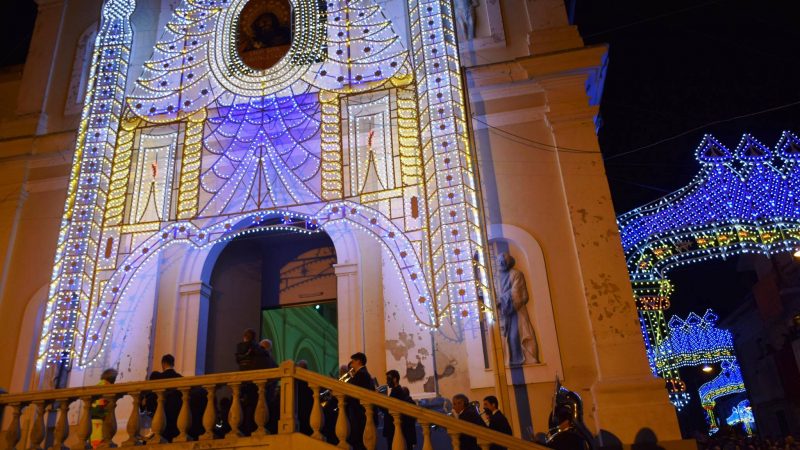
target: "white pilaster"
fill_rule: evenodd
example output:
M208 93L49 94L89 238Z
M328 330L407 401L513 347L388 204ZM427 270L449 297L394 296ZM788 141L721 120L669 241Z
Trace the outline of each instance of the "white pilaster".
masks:
M359 264L335 264L334 269L337 279L337 300L339 347L339 357L341 361L345 361L352 354L363 350L365 346L364 337L364 329L361 292L359 281Z
M201 282L193 282L180 285L178 299L176 304L175 325L175 336L176 366L180 368L184 376L203 375L205 367L206 343L207 336L209 301L212 288L208 284Z

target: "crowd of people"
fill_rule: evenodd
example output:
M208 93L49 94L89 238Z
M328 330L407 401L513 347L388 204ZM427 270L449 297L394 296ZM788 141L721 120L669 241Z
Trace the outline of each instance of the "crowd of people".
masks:
M729 430L723 430L711 436L703 435L696 437L699 450L800 450L800 436L770 437L746 436Z
M156 437L170 443L180 434L177 423L183 400L179 391L170 389L161 393L145 392L141 395L142 440L146 442ZM394 416L384 409L375 407L373 417L367 417L366 411L357 398L345 397L344 411L349 423L347 442L354 450L366 449L363 438L367 420L373 420L375 425L382 424L382 435L390 449L398 430ZM463 393L452 397L452 414L456 419L512 436L512 428L507 418L499 409L498 399L491 395L483 398L483 411ZM247 329L236 347L235 358L240 370L259 370L279 367L272 355L272 342L267 339L257 342L255 330ZM349 363L340 367L340 379L352 385L373 391L379 388L377 381L368 371L366 354L359 352L352 355ZM242 421L237 432L246 437L258 429L255 412L259 397L259 388L253 383L241 383L239 397L242 413ZM313 433L310 418L314 402L313 391L306 382L297 379L296 387L298 430L308 435ZM189 404L192 420L186 436L196 440L206 432L201 422L207 403L207 393L204 388L196 387L189 391ZM328 443L338 446L339 440L335 432L339 408L337 397L330 396L322 402L323 425L320 431ZM216 424L212 433L217 437L223 437L232 429L227 420L233 396L223 391L229 387L221 387L214 393L218 403ZM270 433L276 433L280 412L279 392L276 380L267 383L264 392L269 419L265 426ZM400 384L401 376L397 370L388 370L386 374L385 392L389 397L416 405L408 388ZM413 417L401 415L399 429L408 450L417 447L417 420ZM106 413L102 398L93 404L91 417L93 422L92 445L96 447L102 441L102 423ZM161 370L151 372L148 380L160 380L182 377L175 369L175 358L168 353L161 358ZM160 434L151 431L151 422L159 405L159 394L165 422ZM477 450L481 448L474 436L460 434L460 450ZM102 374L100 384L114 384L118 371L109 368ZM297 361L297 367L307 368L307 361ZM492 445L491 450L506 450L502 446ZM553 444L553 448L571 448Z

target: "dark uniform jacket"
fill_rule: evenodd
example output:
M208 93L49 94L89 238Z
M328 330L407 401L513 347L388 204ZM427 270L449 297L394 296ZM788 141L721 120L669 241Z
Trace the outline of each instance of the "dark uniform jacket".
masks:
M486 426L485 422L480 417L476 409L469 404L459 415L457 419L466 421L482 427ZM479 450L480 448L477 443L477 439L475 437L461 434L460 439L460 450Z
M416 444L416 419L402 414L401 419L401 430L406 443L407 449ZM383 411L384 417L383 436L386 437L390 449L393 438L395 431L394 417L387 411ZM393 398L415 404L409 393L407 388L398 385L390 390L389 396Z
M511 426L504 414L498 410L493 413L486 412L489 414L489 428L496 431L506 434L511 435L513 434ZM497 445L493 445L489 448L492 450L505 450L505 447Z

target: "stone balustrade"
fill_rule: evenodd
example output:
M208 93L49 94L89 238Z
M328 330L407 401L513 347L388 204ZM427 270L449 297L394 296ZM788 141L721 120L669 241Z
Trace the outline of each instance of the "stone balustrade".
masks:
M2 449L16 449L21 442L20 419L24 409L31 408L31 425L27 449L62 450L68 442L71 450L91 448L89 442L92 427L91 409L94 401L105 399L105 413L102 425L102 441L98 448L159 445L175 446L192 440L207 441L202 448L232 448L231 440L262 440L268 435L269 409L265 394L270 386L277 385L280 401L277 434L299 433L299 421L296 401L298 382L307 384L313 394L313 402L307 424L313 438L324 442L323 429L323 406L319 394L327 389L341 406L350 398L358 399L366 411L366 417L372 417L377 407L385 411L399 424L402 415L416 418L421 427L423 439L418 448L432 450L431 428L446 429L453 449L458 449L461 434L474 436L482 450L489 450L493 444L512 449L540 449L544 447L484 428L408 403L297 367L292 361L285 361L279 368L119 384L0 395L0 406L10 418ZM177 419L178 434L169 444L163 436L166 424L167 395L179 398L181 403ZM152 394L157 400L151 426L152 436L145 438L140 435L140 399ZM244 386L251 392L259 392L253 414L256 430L244 430L243 425L244 414L240 400ZM126 423L127 438L117 436L116 404L124 396L131 396L134 405ZM214 397L226 386L232 394L227 419L230 432L217 426L219 402ZM335 426L338 448L347 448L348 420L345 408L338 408ZM374 420L366 420L364 443L368 449L374 449L378 438L377 428ZM191 398L205 397L201 417L192 417ZM395 432L391 450L406 450L403 433ZM71 405L78 406L78 422L72 426L68 424L67 415ZM51 435L47 436L46 419L51 414L56 415ZM190 431L202 429L202 433Z

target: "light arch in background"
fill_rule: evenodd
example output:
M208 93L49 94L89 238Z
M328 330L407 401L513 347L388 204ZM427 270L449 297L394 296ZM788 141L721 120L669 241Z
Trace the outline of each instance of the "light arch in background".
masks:
M694 154L701 168L691 183L671 194L619 216L618 224L648 354L669 338L670 332L664 313L669 307L673 288L668 276L669 270L679 266L748 253L770 255L792 251L800 244L800 138L792 132L784 131L774 148L769 148L749 134L743 135L737 147L732 151L711 135L704 135ZM659 368L650 357L651 368L654 374L664 378L673 403L679 408L685 397L685 386L676 369Z

